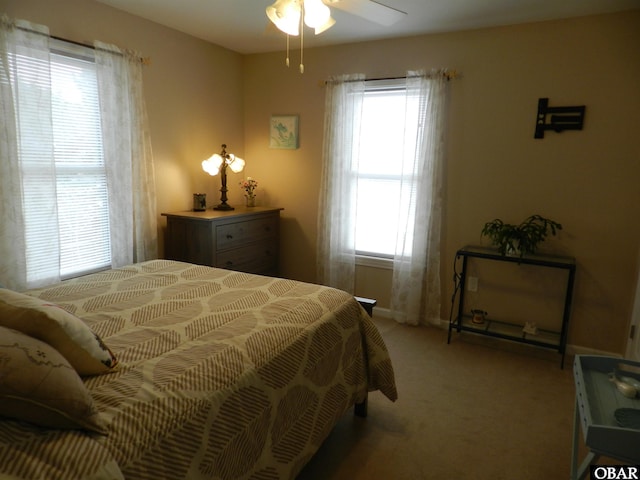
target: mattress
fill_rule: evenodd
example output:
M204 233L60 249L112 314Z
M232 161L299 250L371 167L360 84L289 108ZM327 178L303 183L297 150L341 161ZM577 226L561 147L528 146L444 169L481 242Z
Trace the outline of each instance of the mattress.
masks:
M368 392L378 390L393 402L397 397L392 364L383 340L370 318L350 294L329 287L172 261L154 260L62 282L27 294L51 302L84 321L112 351L119 364L108 373L81 377L106 427L106 435L79 429L54 429L6 418L0 420L0 477L31 479L293 479L317 450L339 418L356 403L364 401Z

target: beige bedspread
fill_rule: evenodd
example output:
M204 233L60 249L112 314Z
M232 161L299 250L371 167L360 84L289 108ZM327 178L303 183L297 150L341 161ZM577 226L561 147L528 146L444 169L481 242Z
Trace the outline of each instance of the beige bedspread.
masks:
M337 420L356 402L364 400L367 391L379 390L391 400L397 399L393 371L383 340L360 305L349 294L327 287L163 260L157 260L83 277L29 293L58 304L84 320L104 340L121 362L114 372L84 380L108 426L108 437L77 431L47 430L10 420L0 420L0 478L57 479L95 478L114 479L279 479L294 478L319 447Z

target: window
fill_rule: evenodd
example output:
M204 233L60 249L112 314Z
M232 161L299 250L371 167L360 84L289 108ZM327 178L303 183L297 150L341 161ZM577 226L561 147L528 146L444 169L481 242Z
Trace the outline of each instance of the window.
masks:
M444 133L448 74L446 70L420 70L408 72L406 78L393 83L367 81L364 74L349 74L333 77L326 83L325 120L320 205L318 212L318 241L317 272L319 282L354 293L356 285L356 265L366 265L392 269L390 299L391 315L400 322L414 324L440 321L440 292L439 273L442 191L442 175L444 160Z
M364 95L360 139L355 143L358 147L354 153L353 172L357 184L356 207L356 251L358 255L391 258L395 255L399 220L404 210L402 201L404 188L410 188L414 181L412 177L413 168L405 168L403 149L405 142L405 123L406 111L412 102L407 97L404 81L368 81ZM412 150L409 160L413 165ZM413 221L408 221L408 225L413 225Z
M60 262L60 277L65 278L109 267L111 259L107 180L102 145L101 121L96 70L91 49L55 42L55 48L44 61L18 54L15 67L20 73L20 87L15 100L20 112L18 119L21 136L18 145L22 168L27 267L27 281L36 283L49 269L51 262ZM57 241L41 233L47 230L56 215L59 238ZM52 129L45 133L41 126L43 121L50 122Z
M3 113L0 117L0 206L0 215L3 226L0 230L0 282L14 289L36 288L67 278L157 258L157 218L153 158L147 124L142 84L143 58L135 53L95 40L94 48L50 37L46 26L32 24L26 21L2 19L0 23L0 95Z

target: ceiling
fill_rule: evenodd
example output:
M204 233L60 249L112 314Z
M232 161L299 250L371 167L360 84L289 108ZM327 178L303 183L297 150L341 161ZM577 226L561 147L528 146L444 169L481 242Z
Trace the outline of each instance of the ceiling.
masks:
M336 8L331 9L336 22L333 27L320 35L314 37L312 29L304 28L304 47L313 47L417 35L565 18L635 9L640 8L640 0L375 0L339 0L349 6L367 7L367 2L380 3L405 13L399 21L387 27ZM284 50L286 46L285 34L277 30L266 17L265 10L275 0L96 0L102 3L172 28L243 54L259 53ZM332 0L322 0L328 3Z

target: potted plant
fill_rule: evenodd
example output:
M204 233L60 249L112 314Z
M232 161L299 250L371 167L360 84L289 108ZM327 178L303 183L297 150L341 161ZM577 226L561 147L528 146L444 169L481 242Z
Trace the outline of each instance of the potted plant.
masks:
M495 219L485 224L482 230L482 235L490 238L493 245L497 246L502 255L517 255L521 257L525 254L530 254L535 253L539 244L550 234L555 236L557 231L562 229L562 225L559 223L539 215L532 215L517 225L504 223L501 219Z

